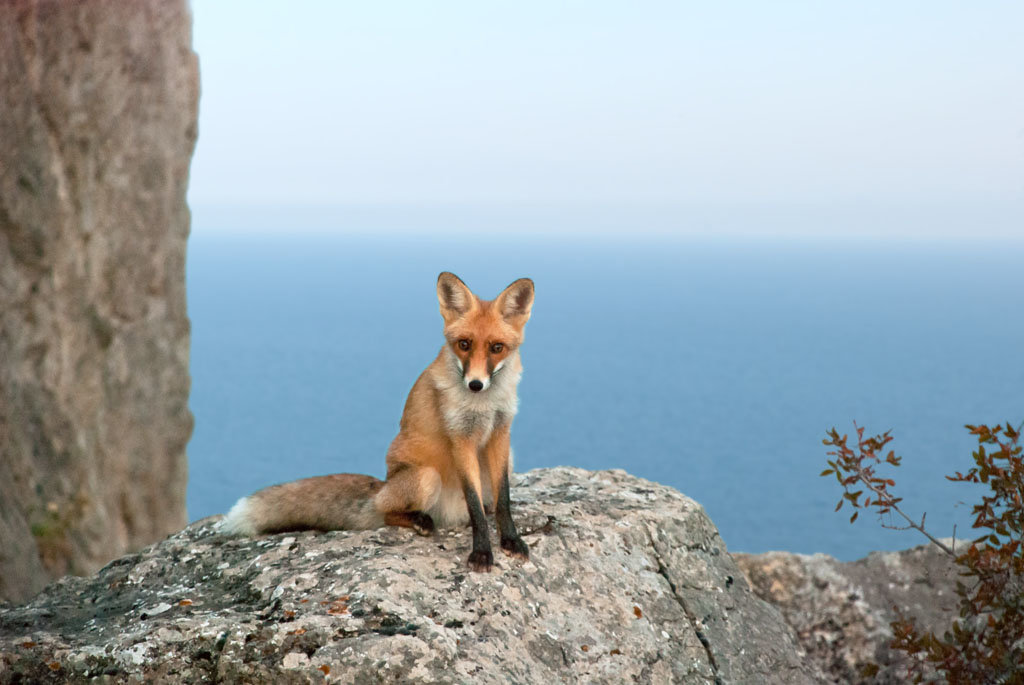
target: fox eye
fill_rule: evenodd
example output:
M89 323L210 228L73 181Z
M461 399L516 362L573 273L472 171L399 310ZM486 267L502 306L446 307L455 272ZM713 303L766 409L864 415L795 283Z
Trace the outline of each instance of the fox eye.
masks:
M457 343L459 349L464 351L469 350L471 346L471 342L467 339L460 339Z
M503 343L493 343L491 346L491 353L500 353L504 347Z

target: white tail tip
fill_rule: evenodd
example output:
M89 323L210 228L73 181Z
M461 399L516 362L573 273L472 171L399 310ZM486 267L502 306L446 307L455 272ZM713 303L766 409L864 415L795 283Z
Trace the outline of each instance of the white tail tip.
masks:
M234 534L252 536L256 534L256 529L251 514L251 504L250 497L241 497L234 505L219 525L220 531L227 534Z

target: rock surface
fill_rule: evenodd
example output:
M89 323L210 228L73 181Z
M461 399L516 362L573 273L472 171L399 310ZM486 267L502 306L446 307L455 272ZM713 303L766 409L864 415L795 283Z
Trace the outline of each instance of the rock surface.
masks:
M754 555L733 554L756 594L779 608L817 669L827 674L833 683L906 683L903 653L889 650L892 633L889 624L897 618L894 607L917 619L919 626L942 635L958 614L958 598L955 592L957 568L946 554L931 544L897 552L875 552L857 561L841 562L825 554L806 555L778 552ZM864 677L862 668L874 663L881 668L873 677Z
M91 578L66 577L24 606L0 612L0 681L78 682L103 674L115 681L232 682L391 682L522 683L568 682L803 683L816 681L779 612L752 593L701 506L674 490L618 471L589 472L568 467L533 471L518 477L512 492L517 525L530 546L531 560L524 563L501 556L492 574L469 573L465 564L472 542L469 529L438 532L434 538L419 538L406 529L273 535L258 539L230 538L216 532L215 518L200 521L143 552L116 560Z
M185 306L184 265L189 216L185 200L189 163L196 136L198 66L191 46L191 22L186 0L140 0L132 2L13 0L0 3L0 560L0 598L24 600L64 573L89 573L116 556L161 538L185 525L186 445L193 423L187 406L189 329Z

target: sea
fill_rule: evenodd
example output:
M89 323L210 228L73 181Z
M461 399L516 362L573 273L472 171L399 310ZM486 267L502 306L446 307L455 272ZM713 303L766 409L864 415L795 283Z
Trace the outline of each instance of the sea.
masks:
M227 511L237 498L269 484L326 473L355 472L384 477L384 453L395 435L408 390L443 344L435 287L439 271L455 271L480 297L491 298L517 277L533 278L537 298L521 352L524 370L512 439L517 472L563 464L589 469L619 469L678 489L704 506L730 551L824 552L848 561L876 550L905 548L926 542L916 531L891 529L902 522L865 512L851 525L849 508L834 512L841 490L834 478L824 477L827 429L853 434L855 422L870 434L891 431L903 465L891 471L903 508L937 536L971 537L971 507L982 491L944 478L971 467L974 442L964 424L1024 422L1024 242L693 239L647 236L390 235L196 231L190 239L187 267L194 431L188 450L190 474L187 502L191 520Z

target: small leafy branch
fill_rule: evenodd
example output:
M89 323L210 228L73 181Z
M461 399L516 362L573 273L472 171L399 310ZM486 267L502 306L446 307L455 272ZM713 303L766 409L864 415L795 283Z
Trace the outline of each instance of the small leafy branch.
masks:
M846 434L840 436L834 427L828 433L829 438L823 441L826 446L833 446L837 449L827 454L836 458L828 460L829 468L821 472L821 476L835 475L845 492L837 504L836 511L840 510L844 503L849 501L853 508L874 507L879 515L895 512L908 523L904 527L882 523L883 527L894 529L915 529L925 535L933 543L949 554L955 556L951 548L927 532L923 514L919 524L910 518L898 505L902 498L896 497L887 490L896 484L892 479L879 477L876 472L883 459L882 454L885 448L892 440L891 431L865 439L864 428L854 424L857 435L857 453L847 445L848 438ZM896 468L902 461L891 449L884 457L884 462ZM859 485L867 488L869 494L860 502L864 490L850 490ZM859 512L855 510L850 519L851 524L857 519Z
M902 500L889 490L896 482L877 473L883 463L897 468L902 460L892 451L884 452L892 439L890 432L864 439L864 429L854 424L857 437L856 450L848 445L848 435L840 435L833 427L823 444L834 448L822 476L834 476L845 491L836 508L837 512L847 501L854 509L873 508L880 515L897 513L908 525L900 526L882 524L885 528L916 529L956 561L962 579L956 587L960 607L959 617L941 637L918 628L913 618L905 616L897 609L898 619L891 624L894 636L891 646L911 656L908 674L914 682L931 681L940 675L950 683L1000 683L1024 685L1024 460L1020 443L1021 427L968 425L967 429L978 439L978 449L972 454L975 465L968 472L946 477L950 481L988 485L988 492L972 510L974 528L983 531L961 554L926 531L924 514L918 523L898 506ZM856 520L858 512L854 511L850 521Z

